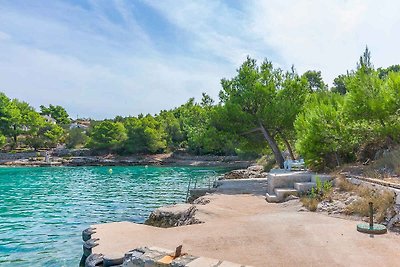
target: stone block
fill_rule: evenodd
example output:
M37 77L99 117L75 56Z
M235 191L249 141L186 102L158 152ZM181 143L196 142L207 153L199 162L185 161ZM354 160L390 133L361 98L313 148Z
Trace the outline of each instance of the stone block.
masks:
M292 188L276 188L275 191L275 193L280 202L285 200L289 195L292 195L297 196L298 194L297 190Z
M318 177L319 179L322 183L323 183L327 181L329 181L333 180L333 177L329 175L321 174L313 174L311 178L311 182L317 183L316 182Z
M294 183L294 188L300 193L306 193L314 187L314 188L316 187L316 183L312 182L297 182L299 183Z
M267 192L271 195L275 194L274 191L275 188L294 188L294 183L299 182L311 182L311 176L312 174L308 172L293 172L289 173L281 173L269 174L268 179Z
M274 203L278 203L279 201L278 197L274 194L272 194L266 193L266 198L267 202Z

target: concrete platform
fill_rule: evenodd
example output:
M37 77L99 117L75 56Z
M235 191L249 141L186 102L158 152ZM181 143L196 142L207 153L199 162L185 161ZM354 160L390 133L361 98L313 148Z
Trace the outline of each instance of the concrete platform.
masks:
M106 255L110 253L124 255L124 253L138 247L144 246L151 247L155 246L173 250L179 245L183 245L183 252L194 255L236 263L240 265L247 265L263 267L270 266L397 266L400 247L400 235L392 233L373 237L357 232L356 227L358 222L354 221L330 217L322 214L307 212L297 212L301 206L296 200L278 204L266 203L263 197L250 195L209 195L210 203L203 205L198 205L198 217L206 223L200 224L163 229L127 222L122 222L94 225L96 231L91 238L98 238L99 245L93 248L93 253L101 253Z

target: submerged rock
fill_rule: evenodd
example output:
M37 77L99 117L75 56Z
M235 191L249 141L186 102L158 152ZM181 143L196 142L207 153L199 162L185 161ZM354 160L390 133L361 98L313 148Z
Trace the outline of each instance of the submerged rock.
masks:
M177 204L177 205L161 207L153 211L145 222L146 225L148 225L165 228L202 223L202 221L198 220L195 216L196 206L189 204Z

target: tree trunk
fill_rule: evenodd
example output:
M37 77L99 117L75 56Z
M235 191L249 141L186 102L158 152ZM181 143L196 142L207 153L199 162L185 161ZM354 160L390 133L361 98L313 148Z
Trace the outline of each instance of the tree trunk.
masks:
M277 130L277 131L280 136L285 144L287 148L289 153L292 160L295 160L295 157L293 151L289 142L282 132L278 129Z
M275 159L280 168L283 169L284 167L284 160L281 152L276 142L268 130L263 126L261 122L259 122L260 127L261 131L263 134L273 152L275 157Z

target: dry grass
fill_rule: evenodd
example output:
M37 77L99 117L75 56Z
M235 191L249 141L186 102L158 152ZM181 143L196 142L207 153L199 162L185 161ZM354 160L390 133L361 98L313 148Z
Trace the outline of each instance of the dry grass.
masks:
M315 198L312 198L305 196L300 199L300 200L305 208L306 208L310 211L315 212L320 201L319 200Z
M380 158L368 166L366 168L364 172L365 175L372 178L377 178L381 179L389 177L393 175L400 175L400 147L389 152L384 153Z
M395 200L395 196L394 192L387 190L378 190L370 188L366 186L360 185L360 186L352 184L345 179L341 178L342 179L338 179L337 186L341 191L352 192L356 193L361 198L347 206L346 211L347 214L354 214L362 216L369 216L369 202L372 202L374 206L374 214L376 222L382 222L386 215L388 210L392 208Z
M340 191L349 192L354 192L356 190L357 186L353 184L348 181L347 180L344 176L340 176L336 181L336 186Z

